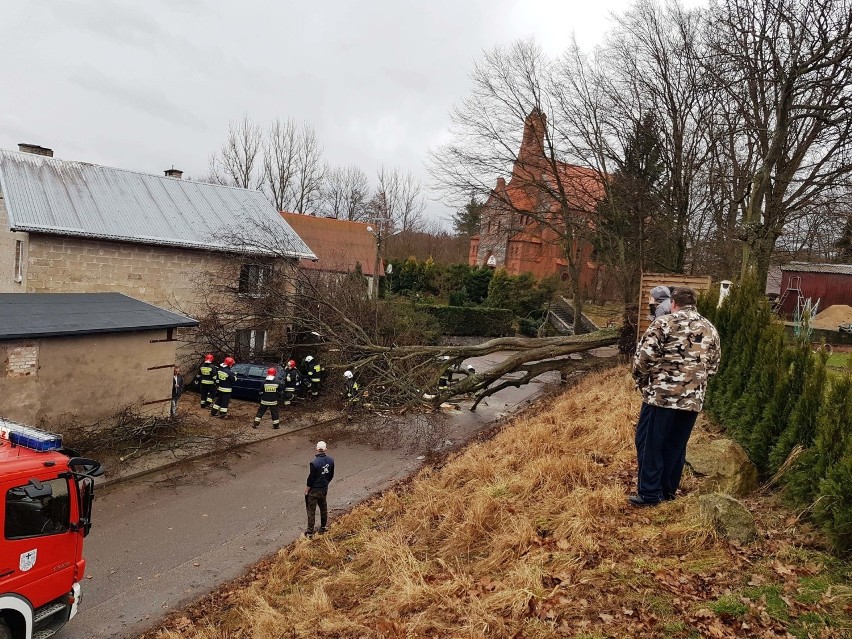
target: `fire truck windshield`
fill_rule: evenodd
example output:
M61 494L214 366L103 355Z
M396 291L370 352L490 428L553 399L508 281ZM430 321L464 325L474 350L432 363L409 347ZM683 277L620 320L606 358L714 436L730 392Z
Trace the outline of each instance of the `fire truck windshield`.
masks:
M66 479L59 478L43 482L44 487L50 486L50 490L41 496L35 497L28 496L27 484L8 489L5 496L5 511L4 534L7 539L18 539L63 533L69 530L70 505L68 484Z

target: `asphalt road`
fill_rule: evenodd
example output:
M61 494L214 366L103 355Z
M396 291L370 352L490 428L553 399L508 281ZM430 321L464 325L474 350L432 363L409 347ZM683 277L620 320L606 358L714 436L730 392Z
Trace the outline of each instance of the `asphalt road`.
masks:
M308 463L312 459L316 440L325 439L336 462L336 475L329 492L330 519L418 468L428 445L423 443L376 448L356 433L341 438L319 426L262 442L239 451L113 486L99 494L95 504L93 529L86 542L87 575L82 585L84 596L79 615L55 636L64 639L121 638L137 636L164 615L240 574L259 559L292 542L303 532L306 524L303 496ZM542 390L544 382L535 382L519 389L509 388L485 401L474 414L465 409L449 415L440 442L465 440L501 416L518 408ZM552 373L542 379L552 382L559 378ZM486 358L495 361L501 358L497 353ZM474 365L487 367L487 360Z

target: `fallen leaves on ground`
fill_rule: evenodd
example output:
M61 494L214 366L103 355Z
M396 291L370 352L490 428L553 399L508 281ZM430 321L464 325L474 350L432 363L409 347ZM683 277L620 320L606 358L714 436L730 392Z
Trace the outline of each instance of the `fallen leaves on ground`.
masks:
M721 540L699 520L695 478L685 478L686 495L654 509L631 509L625 500L634 480L633 428L640 402L624 369L594 375L560 397L532 409L486 441L475 443L437 467L425 468L409 482L338 519L326 536L296 542L257 567L237 583L227 585L146 636L151 639L270 639L282 637L500 637L534 638L555 637L814 637L850 637L850 567L825 552L820 538L769 496L746 500L764 537L748 548Z

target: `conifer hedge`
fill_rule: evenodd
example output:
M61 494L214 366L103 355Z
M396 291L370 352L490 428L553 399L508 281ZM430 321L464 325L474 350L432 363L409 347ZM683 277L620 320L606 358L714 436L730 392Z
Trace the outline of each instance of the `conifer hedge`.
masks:
M513 315L511 310L499 308L447 306L433 305L417 305L418 310L426 313L437 319L441 329L442 334L460 336L477 336L498 337L512 334Z
M722 343L723 356L719 372L710 382L705 408L712 419L725 426L727 432L743 446L764 479L770 478L782 468L798 445L804 449L783 473L784 493L796 506L809 508L812 517L825 531L840 552L852 552L852 373L828 374L825 351L815 352L807 338L785 339L784 325L773 317L767 302L754 281L733 288L730 296L721 307L716 308L717 299L705 297L699 303L700 311L717 326Z

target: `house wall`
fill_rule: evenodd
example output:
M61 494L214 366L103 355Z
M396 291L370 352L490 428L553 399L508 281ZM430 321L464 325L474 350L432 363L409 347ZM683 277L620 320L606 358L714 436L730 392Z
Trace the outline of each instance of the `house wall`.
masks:
M15 282L15 269L16 241L22 241L24 246L24 257L25 261L28 252L28 233L13 232L9 231L9 222L4 199L0 193L0 293L17 293L26 291L26 282L27 270L25 262L22 282Z
M238 312L243 315L244 305L240 298L227 294L238 290L241 260L232 255L178 248L36 234L30 234L27 265L26 292L34 293L115 292L202 320L214 305L220 312ZM210 346L194 343L197 329L180 329L175 331L179 340L178 361L188 364L196 360L201 349L206 350ZM231 334L232 348L236 349L235 336ZM248 323L243 328L259 328ZM233 350L222 355L234 354Z
M791 277L797 276L801 278L800 288L805 299L811 298L815 304L818 298L820 300L818 312L824 310L833 305L852 305L852 275L837 273L804 272L783 270L780 289L782 296L789 287ZM796 295L792 291L785 299L781 313L791 317L796 307Z
M177 341L167 339L168 330L59 337L0 342L0 417L40 426L61 433L70 421L89 423L111 416L128 406L135 405L145 414L164 416L169 414L173 368L175 362Z
M201 300L198 278L205 273L225 270L230 260L220 254L178 248L115 242L90 239L31 234L29 243L27 289L29 293L58 292L117 292L168 309L191 314L198 308Z

